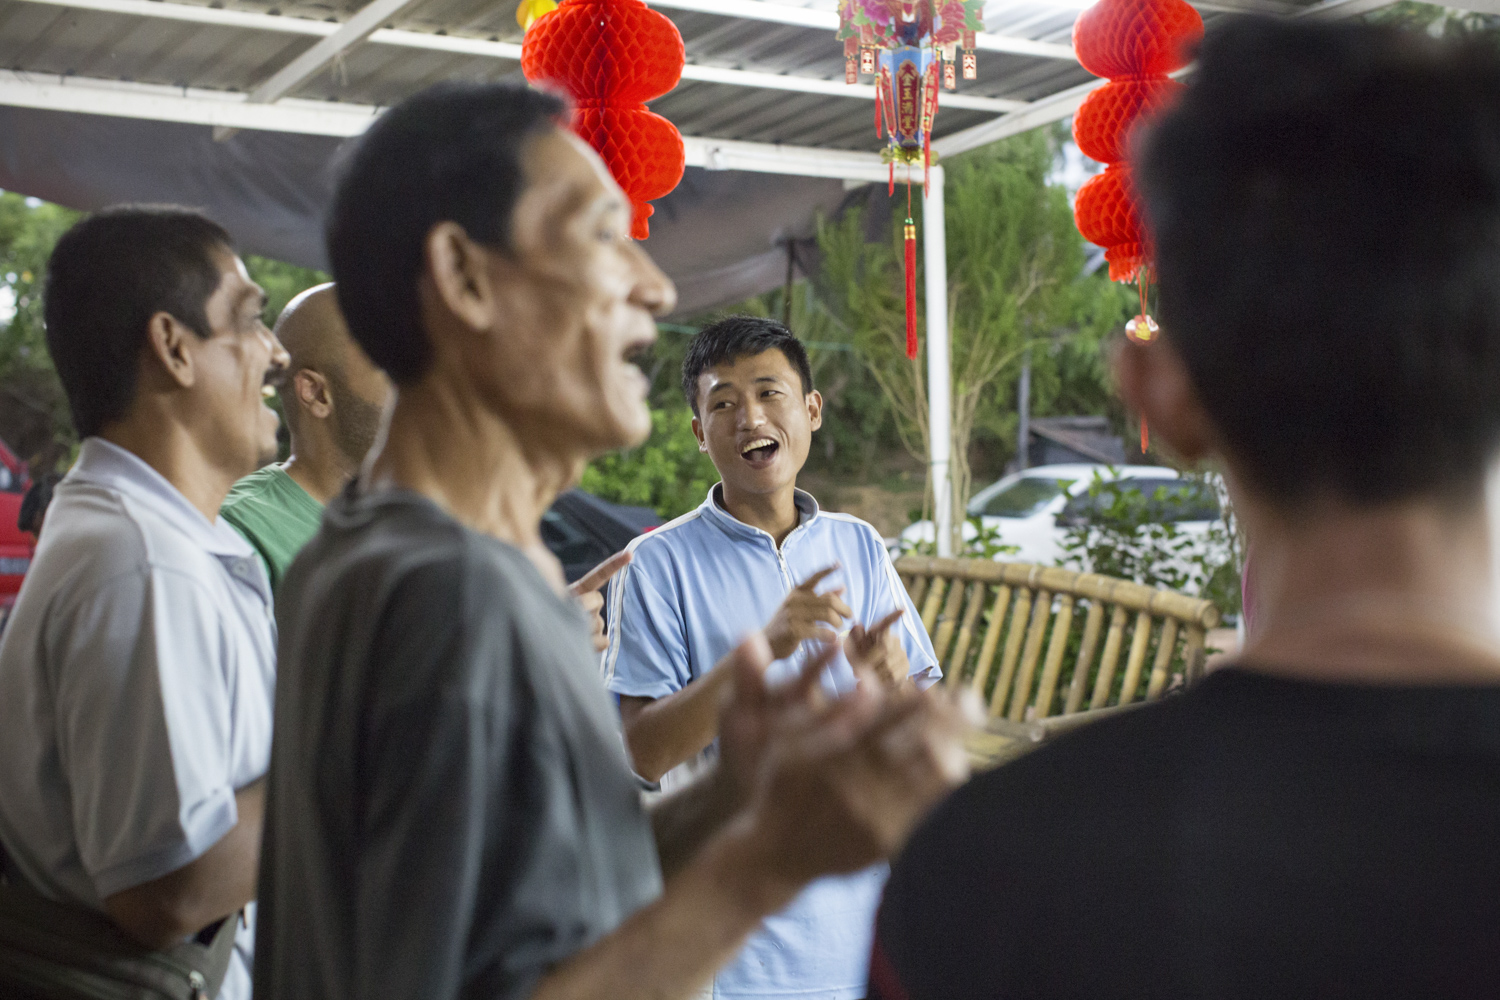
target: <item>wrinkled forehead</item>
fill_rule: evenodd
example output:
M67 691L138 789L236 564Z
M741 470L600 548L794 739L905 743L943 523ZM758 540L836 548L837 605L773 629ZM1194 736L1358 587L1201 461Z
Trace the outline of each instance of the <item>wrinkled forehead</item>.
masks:
M253 298L258 308L265 305L266 295L250 276L242 259L229 246L219 245L209 250L209 259L218 271L218 281L205 306L210 306L217 299L221 300L229 310L236 309Z
M519 222L523 217L532 218L546 226L562 228L580 217L615 211L623 214L628 208L628 201L601 159L582 139L562 128L553 128L531 137L521 155L525 186L515 208ZM527 227L517 226L519 232Z

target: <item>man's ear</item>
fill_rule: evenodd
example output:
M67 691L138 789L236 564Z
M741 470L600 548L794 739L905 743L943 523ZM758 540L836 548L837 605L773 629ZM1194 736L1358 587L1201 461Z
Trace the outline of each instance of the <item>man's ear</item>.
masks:
M304 368L298 370L289 381L298 404L305 412L319 420L326 420L333 412L333 402L327 379L323 374Z
M700 452L707 453L706 439L700 418L696 415L692 417L691 426L699 447Z
M1128 409L1145 418L1152 435L1174 454L1190 464L1199 461L1215 450L1218 434L1202 404L1185 364L1166 336L1159 335L1145 344L1124 338L1112 348L1111 366L1118 391Z
M821 428L822 418L823 399L817 389L806 394L805 400L808 410L811 430L816 431Z
M487 251L469 237L463 227L452 221L443 221L434 226L427 235L424 246L424 283L429 285L438 303L473 330L485 330L491 325L493 314L492 305L493 291L487 268Z
M167 312L157 312L149 318L147 328L147 356L154 364L154 370L177 387L188 388L195 384L196 378L195 358L191 349L191 342L202 340L197 333Z

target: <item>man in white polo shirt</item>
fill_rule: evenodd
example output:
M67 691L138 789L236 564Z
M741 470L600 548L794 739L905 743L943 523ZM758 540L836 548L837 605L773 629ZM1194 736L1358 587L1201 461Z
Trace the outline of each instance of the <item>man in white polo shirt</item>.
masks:
M83 443L75 466L57 488L43 537L0 646L0 837L10 877L57 901L104 912L129 935L148 947L164 949L250 906L257 881L263 790L271 739L275 639L269 584L248 543L217 516L231 484L274 455L277 417L264 406L263 386L288 358L260 318L265 301L220 227L192 211L166 207L126 207L87 217L60 239L49 263L45 308L48 343ZM242 925L221 993L224 1000L249 1000L253 920Z

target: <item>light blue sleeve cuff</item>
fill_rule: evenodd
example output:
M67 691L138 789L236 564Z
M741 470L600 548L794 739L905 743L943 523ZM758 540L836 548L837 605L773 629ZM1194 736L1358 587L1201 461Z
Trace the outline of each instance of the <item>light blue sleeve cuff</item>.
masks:
M943 676L941 671L937 666L933 665L919 670L915 670L908 675L916 687L920 690L926 690L939 682Z

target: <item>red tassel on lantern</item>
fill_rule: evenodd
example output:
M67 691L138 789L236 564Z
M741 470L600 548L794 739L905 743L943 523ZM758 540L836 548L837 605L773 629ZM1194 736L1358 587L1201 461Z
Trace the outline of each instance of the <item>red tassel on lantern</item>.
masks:
M685 58L681 35L669 19L637 0L563 0L559 7L537 19L524 38L521 65L528 82L552 82L566 91L576 104L571 128L594 147L633 204L632 237L644 240L649 234L648 216L654 211L648 202L666 195L677 186L684 172L685 152L681 136L669 121L648 111L644 103L671 90L679 81Z
M918 345L916 319L916 233L913 219L909 217L905 220L904 231L906 347L906 354L909 360L915 360L918 352Z
M1147 289L1150 275L1144 268L1138 276L1138 285L1142 312L1127 322L1125 330L1127 338L1141 344L1150 343L1159 332L1159 326L1150 316L1147 311ZM1149 437L1147 419L1143 414L1140 418L1140 447L1143 455L1149 450Z

